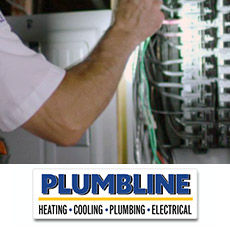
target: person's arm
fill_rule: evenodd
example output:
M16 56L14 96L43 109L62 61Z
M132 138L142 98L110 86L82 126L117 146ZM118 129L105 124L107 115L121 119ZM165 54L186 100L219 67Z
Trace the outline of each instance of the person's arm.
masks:
M68 146L76 143L81 137L85 131L90 126L106 107L112 98L115 92L123 72L128 59L131 53L138 44L157 31L161 26L164 16L160 9L162 2L159 0L121 0L117 11L115 23L108 31L97 47L85 61L69 70L60 86L42 107L29 121L25 123L23 127L32 133L45 139L61 145Z

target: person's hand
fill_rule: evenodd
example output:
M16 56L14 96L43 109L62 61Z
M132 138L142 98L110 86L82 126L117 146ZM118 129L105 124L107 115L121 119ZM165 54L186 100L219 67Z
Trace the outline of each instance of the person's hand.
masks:
M162 0L119 0L118 6L116 14L114 27L119 30L128 34L131 35L137 45L148 37L151 36L159 30L161 26L164 19L164 15L161 10Z

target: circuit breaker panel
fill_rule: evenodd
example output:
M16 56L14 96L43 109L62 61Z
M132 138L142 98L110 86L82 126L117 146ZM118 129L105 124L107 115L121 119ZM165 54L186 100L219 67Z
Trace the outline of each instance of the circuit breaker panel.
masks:
M138 51L138 59L134 87L136 121L135 146L136 162L148 162L153 161L158 164L164 161L172 162L171 150L175 148L191 148L196 154L204 153L211 148L230 148L230 0L165 0L162 8L166 16L166 18L160 31L141 45ZM148 152L152 153L150 158Z

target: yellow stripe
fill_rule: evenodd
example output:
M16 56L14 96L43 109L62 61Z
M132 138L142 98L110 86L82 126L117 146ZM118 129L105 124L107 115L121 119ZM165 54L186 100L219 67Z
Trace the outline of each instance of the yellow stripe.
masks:
M89 197L41 197L40 196L39 201L193 201L193 197L144 197L106 197L97 197L93 198Z

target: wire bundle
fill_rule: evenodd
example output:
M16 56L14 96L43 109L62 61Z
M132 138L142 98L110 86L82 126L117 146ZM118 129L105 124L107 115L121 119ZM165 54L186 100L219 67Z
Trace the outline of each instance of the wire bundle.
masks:
M177 90L183 86L178 83L173 83L161 82L157 79L154 80L153 74L151 70L152 66L156 64L159 68L161 68L180 63L180 60L173 60L168 62L164 62L160 63L155 56L151 56L150 51L153 51L153 47L156 43L157 37L148 38L145 42L141 44L138 51L139 55L137 66L135 74L134 91L134 96L136 119L137 122L136 127L136 132L135 141L136 145L135 152L135 158L137 163L155 163L159 164L163 163L172 163L172 157L170 152L166 151L162 147L161 143L163 142L161 132L159 131L164 125L157 125L154 119L154 115L158 119L162 115L180 115L183 113L180 111L167 111L163 109L154 108L153 105L152 93L152 89L156 88L155 89L159 94L165 98L183 100L181 96L166 91L166 88L172 88ZM152 155L151 157L146 157L150 151ZM146 138L149 141L146 145ZM161 136L159 139L159 135Z
M149 134L150 144L154 158L155 163L161 163L160 159L158 158L157 151L157 145L155 129L155 122L152 115L151 108L150 96L148 80L146 74L145 69L145 65L144 61L145 55L150 39L148 39L142 44L140 49L142 54L141 57L140 67L141 71L141 81L139 90L140 90L139 94L141 99L142 109L146 125L147 125Z
M186 138L192 139L196 137L185 132L184 122L180 119L183 117L182 105L185 99L180 93L184 86L182 82L185 73L181 69L182 60L179 55L181 50L179 25L180 21L176 16L181 9L179 3L185 3L182 1L168 1L168 6L164 5L163 9L169 18L164 25L159 33L148 39L139 47L139 57L135 75L134 88L134 96L136 120L135 147L135 158L138 163L169 163L173 163L172 149L178 146L182 146ZM165 34L171 34L179 36L166 37ZM204 2L202 0L192 1L198 3ZM151 151L152 157L146 157ZM149 140L147 146L146 139ZM167 31L169 27L171 30Z

